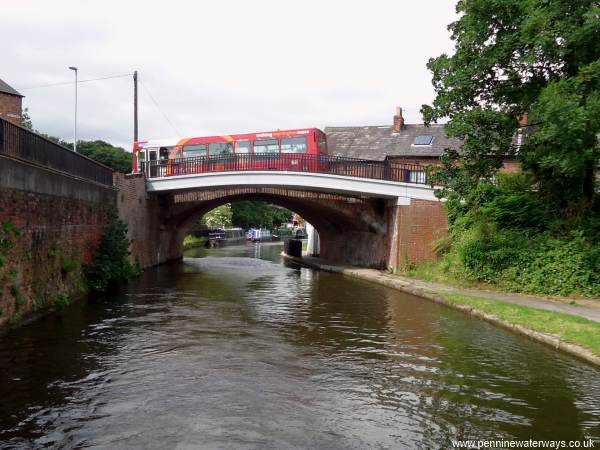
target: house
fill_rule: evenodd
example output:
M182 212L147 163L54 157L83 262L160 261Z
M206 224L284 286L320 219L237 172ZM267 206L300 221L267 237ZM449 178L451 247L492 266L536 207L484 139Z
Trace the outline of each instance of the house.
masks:
M19 125L21 124L22 104L22 100L23 96L17 91L1 79L0 80L0 118Z
M462 141L458 139L446 137L444 124L432 124L428 126L421 124L406 124L402 115L402 109L398 107L390 125L375 126L341 127L325 127L324 131L327 136L328 150L330 155L374 160L388 160L393 163L411 164L424 166L440 164L439 158L447 148L461 149ZM515 161L507 160L504 165L503 171L512 171L517 170L519 164Z

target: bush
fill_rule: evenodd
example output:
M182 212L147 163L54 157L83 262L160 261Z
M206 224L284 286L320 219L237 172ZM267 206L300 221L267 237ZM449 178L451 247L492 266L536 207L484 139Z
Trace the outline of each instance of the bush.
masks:
M512 291L535 293L550 295L571 295L578 294L590 296L600 295L600 245L596 242L587 240L579 231L565 237L556 237L547 232L533 237L513 230L498 230L486 235L481 225L462 232L455 239L453 263L460 266L453 269L467 279L488 282Z
M129 261L129 248L130 242L127 237L127 225L119 219L114 209L109 212L109 220L103 231L100 244L95 258L93 264L87 268L86 272L88 285L92 291L104 292L109 288L120 282L126 281L136 274L136 270Z
M600 294L600 216L594 207L577 221L553 221L552 216L535 192L530 189L531 183L527 176L520 174L499 177L498 187L488 184L482 184L475 189L463 205L450 205L453 220L451 226L451 246L443 246L446 252L440 265L448 270L452 277L460 279L487 282L512 291L554 295L578 295L596 296Z
M536 292L551 295L565 295L580 294L592 296L600 295L600 250L599 246L588 241L579 234L575 232L571 239L559 239L546 235L541 236L527 252L522 265L512 265L503 273L504 283L507 287L515 291Z

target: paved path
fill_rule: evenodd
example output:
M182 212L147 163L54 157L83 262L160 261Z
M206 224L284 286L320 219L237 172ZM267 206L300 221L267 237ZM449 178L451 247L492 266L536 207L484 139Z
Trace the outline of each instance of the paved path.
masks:
M528 295L504 293L496 291L472 289L464 289L436 283L423 281L412 278L389 274L379 270L337 265L321 258L303 256L303 259L291 258L296 261L323 270L345 274L359 278L378 282L382 284L418 294L419 290L436 293L449 293L488 298L510 303L527 306L539 309L564 313L582 317L595 321L600 322L600 299L578 299L574 301L578 304L570 304L571 299L554 299Z

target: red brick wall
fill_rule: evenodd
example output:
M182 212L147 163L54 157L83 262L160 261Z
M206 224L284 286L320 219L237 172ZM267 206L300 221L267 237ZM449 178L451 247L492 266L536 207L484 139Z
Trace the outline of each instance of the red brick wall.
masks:
M141 174L129 175L114 173L114 185L117 190L117 205L119 216L128 226L128 236L132 243L130 248L132 263L139 264L142 268L146 268L181 258L183 238L186 230L177 226L177 222L168 222L172 214L172 195L159 196L146 194L145 181Z
M437 256L432 249L432 242L448 233L448 222L447 211L444 203L438 201L416 200L410 200L410 205L390 207L388 211L388 268L395 270L402 269L408 265L414 264L429 260L435 260Z
M8 260L0 272L0 328L11 322L16 322L35 312L52 308L59 294L71 298L82 291L82 266L91 262L99 241L103 226L106 222L108 205L100 205L70 198L11 189L0 188L0 223L11 223L20 233L12 239L14 246L10 251Z
M83 265L91 262L110 208L115 205L115 192L111 187L74 177L67 174L0 155L0 239L10 239L12 246L0 270L0 329L10 323L17 323L37 313L41 313L77 296L84 288ZM2 224L8 224L19 232L16 236L2 231Z
M3 93L0 92L0 117L8 121L15 123L19 125L21 124L22 102L22 98L20 97Z

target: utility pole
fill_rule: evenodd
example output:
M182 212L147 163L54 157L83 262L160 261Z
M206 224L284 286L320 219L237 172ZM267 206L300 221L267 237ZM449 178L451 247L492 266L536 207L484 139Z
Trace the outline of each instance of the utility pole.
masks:
M134 142L138 142L138 74L137 70L135 70L133 75L134 87Z
M77 99L78 77L78 68L74 66L70 66L69 69L74 71L75 75L75 104L74 125L74 136L73 149L76 154L77 150Z

